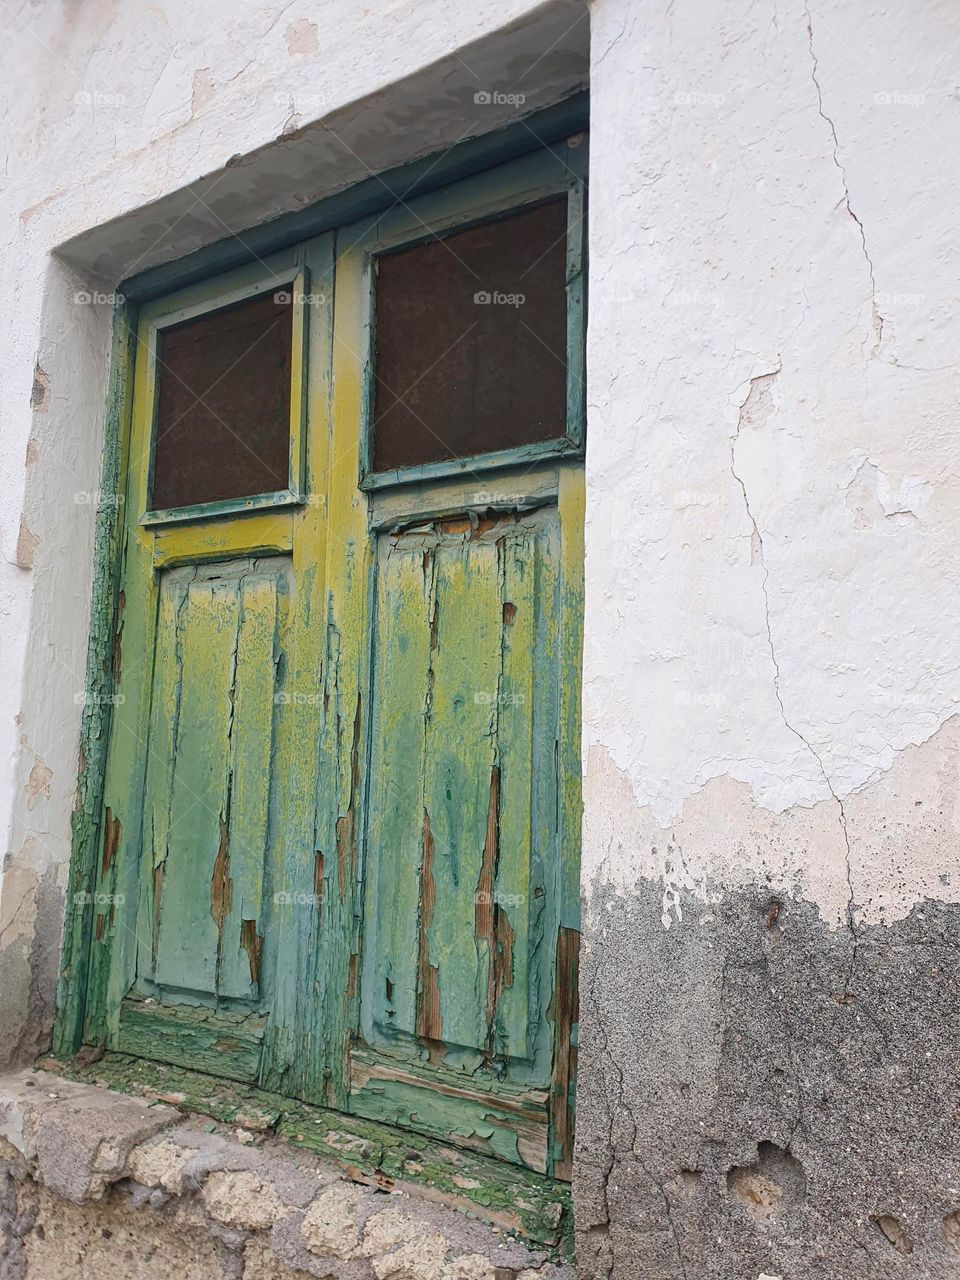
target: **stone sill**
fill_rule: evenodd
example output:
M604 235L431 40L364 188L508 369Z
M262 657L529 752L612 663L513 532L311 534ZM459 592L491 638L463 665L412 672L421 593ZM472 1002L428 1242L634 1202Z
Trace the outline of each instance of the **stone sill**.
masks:
M31 1069L0 1077L0 1274L19 1280L97 1276L99 1280L170 1280L171 1276L222 1277L226 1280L302 1280L330 1276L336 1280L574 1280L574 1268L553 1266L545 1256L456 1211L404 1191L389 1191L355 1183L333 1162L282 1142L94 1085Z

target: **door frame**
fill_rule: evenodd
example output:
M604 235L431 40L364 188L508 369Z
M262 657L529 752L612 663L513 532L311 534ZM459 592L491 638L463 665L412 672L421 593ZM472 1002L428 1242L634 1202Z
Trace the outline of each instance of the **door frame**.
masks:
M102 1010L90 1009L88 999L95 938L112 905L98 878L105 861L108 865L112 835L101 815L107 755L116 690L124 600L120 590L124 538L123 483L130 456L133 385L138 343L139 303L187 282L184 264L174 262L167 277L148 271L149 288L139 276L127 284L115 313L101 485L105 497L98 510L86 697L81 734L81 760L73 825L72 851L55 1034L55 1052L66 1058L84 1043L103 1041ZM575 135L587 124L585 96L581 95L553 111L544 128L535 128L536 119L501 130L495 146L484 146L481 170L545 147L545 134L555 141ZM564 819L579 830L579 664L565 711L569 730L563 735L575 753L576 796L563 795ZM559 498L582 528L583 486L560 477ZM435 157L404 168L403 182L418 195L426 193ZM332 197L318 208L329 206L330 225L346 225L350 219L343 197ZM476 139L448 152L444 159L463 149L461 178L475 171ZM388 208L397 201L393 193L401 178L389 174L390 181L379 180L381 205ZM304 238L288 224L278 234L277 251ZM356 192L356 213L368 214L370 191ZM569 1103L572 1071L555 1083ZM450 183L451 163L444 163L435 185ZM574 886L568 909L578 915L578 886ZM190 255L189 273L200 280L197 255ZM222 251L213 245L210 259L222 270ZM582 578L582 546L573 582ZM575 957L565 956L575 983ZM569 547L570 565L578 558L578 547ZM583 610L581 601L569 600L567 606ZM510 472L501 470L496 478L508 479ZM316 235L316 210L310 232ZM564 1014L575 1022L573 1009Z

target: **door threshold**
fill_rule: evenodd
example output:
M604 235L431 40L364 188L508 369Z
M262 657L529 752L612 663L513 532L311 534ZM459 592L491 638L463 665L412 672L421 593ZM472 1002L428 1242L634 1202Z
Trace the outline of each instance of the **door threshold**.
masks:
M333 1160L352 1180L387 1190L403 1190L441 1203L546 1250L555 1262L571 1261L573 1254L573 1213L569 1186L529 1170L377 1122L362 1119L202 1073L109 1051L94 1062L87 1048L71 1059L44 1058L35 1065L64 1077L147 1098L256 1133L283 1138L291 1147L300 1147Z

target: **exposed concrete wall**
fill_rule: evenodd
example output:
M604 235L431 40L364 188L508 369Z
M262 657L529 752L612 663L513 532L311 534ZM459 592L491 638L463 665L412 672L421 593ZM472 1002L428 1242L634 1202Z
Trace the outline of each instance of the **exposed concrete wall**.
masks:
M951 209L960 173L948 146L960 109L945 54L960 42L960 14L941 2L901 11L862 4L657 4L596 0L592 26L591 285L585 701L585 933L577 1194L584 1275L687 1277L941 1276L960 1272L954 1214L960 1207L960 1162L955 1151L960 895L956 624L960 583L960 498L956 422L959 271Z

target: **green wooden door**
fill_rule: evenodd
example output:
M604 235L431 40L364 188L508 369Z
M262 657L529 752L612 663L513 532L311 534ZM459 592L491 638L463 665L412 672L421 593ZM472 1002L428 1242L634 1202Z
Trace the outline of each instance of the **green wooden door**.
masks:
M564 947L564 862L558 817L562 785L558 767L562 728L566 596L562 564L563 524L555 504L524 512L435 520L377 538L370 781L368 794L367 865L360 1041L352 1050L352 1108L365 1115L422 1128L542 1170L548 1167L550 1089L570 1067L567 1058L554 1063L557 1021L569 1017L574 988L570 971L557 980L558 948Z
M322 275L333 249L329 238L143 307L138 320L132 416L122 462L126 473L119 624L115 645L116 696L106 770L98 899L110 908L96 915L85 1023L87 1041L244 1081L259 1080L278 960L273 880L282 865L283 833L292 802L285 765L304 726L303 709L288 706L287 679L290 656L302 642L304 599L298 581L313 533L316 510L307 500L304 374L309 361L306 292L310 268ZM323 343L322 329L309 342Z
M133 416L129 437L117 685L101 823L100 897L113 905L97 917L87 1000L86 1039L405 1128L557 1176L569 1177L575 1056L579 837L579 675L582 598L582 149L573 145L477 177L143 308L139 321Z

